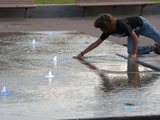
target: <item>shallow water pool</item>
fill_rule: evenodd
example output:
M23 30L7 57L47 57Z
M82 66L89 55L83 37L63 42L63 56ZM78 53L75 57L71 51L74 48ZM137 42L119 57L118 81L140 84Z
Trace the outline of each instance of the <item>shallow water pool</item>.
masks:
M0 33L0 85L1 90L5 86L10 93L6 95L0 95L0 119L5 120L44 120L82 118L104 117L150 115L156 115L160 113L159 103L160 99L160 90L159 86L160 82L160 76L159 72L156 72L151 69L144 67L136 63L128 61L115 55L115 54L120 53L127 55L125 47L112 43L106 40L99 47L87 54L83 60L78 60L71 58L76 55L97 39L97 38L75 31L52 31L50 32L12 33ZM55 77L48 78L49 70ZM53 59L56 55L59 60L55 63ZM35 42L33 45L33 39Z

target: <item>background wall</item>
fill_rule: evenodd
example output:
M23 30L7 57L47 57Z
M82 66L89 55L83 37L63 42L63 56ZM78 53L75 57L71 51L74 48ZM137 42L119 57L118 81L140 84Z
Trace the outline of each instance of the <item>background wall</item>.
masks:
M82 12L84 12L84 8L82 7L78 7L74 4L68 4L60 5L54 4L50 4L48 5L37 5L37 7L36 8L28 9L27 13L27 17L36 18L43 18L60 17L79 17L84 15L85 16L95 16L101 13L109 13L113 15L139 15L141 7L139 6L120 6L113 8L115 7L87 7L85 10L85 14ZM1 18L12 17L12 18L17 17L23 18L25 13L25 10L23 9L0 9L0 16ZM156 2L155 4L150 6L146 6L143 10L143 14L147 15L160 14L160 2Z

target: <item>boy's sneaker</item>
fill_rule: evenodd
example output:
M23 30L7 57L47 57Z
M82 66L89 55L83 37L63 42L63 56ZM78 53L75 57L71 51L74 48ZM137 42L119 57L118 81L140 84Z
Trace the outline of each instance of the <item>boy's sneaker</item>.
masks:
M154 54L159 54L160 56L160 46L156 43L155 43L153 51L156 53Z

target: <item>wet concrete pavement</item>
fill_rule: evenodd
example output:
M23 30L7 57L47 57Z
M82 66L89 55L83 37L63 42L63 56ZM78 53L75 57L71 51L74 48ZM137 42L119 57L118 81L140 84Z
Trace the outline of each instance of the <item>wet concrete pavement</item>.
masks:
M1 63L0 70L1 70L0 77L0 88L6 87L6 89L11 93L7 95L0 95L0 119L15 120L29 120L27 119L36 120L65 119L98 118L123 117L134 116L159 115L160 109L160 92L159 88L160 76L159 72L123 58L116 55L118 53L125 55L127 55L126 51L126 47L119 45L109 41L105 41L101 46L86 55L84 60L79 60L71 58L85 48L97 38L92 36L74 31L52 31L48 32L42 31L44 32L8 33L0 33L0 65ZM55 77L47 78L50 70ZM57 56L58 60L55 64L53 60L54 56ZM149 60L149 57L145 57L145 61ZM31 43L35 39L35 44Z

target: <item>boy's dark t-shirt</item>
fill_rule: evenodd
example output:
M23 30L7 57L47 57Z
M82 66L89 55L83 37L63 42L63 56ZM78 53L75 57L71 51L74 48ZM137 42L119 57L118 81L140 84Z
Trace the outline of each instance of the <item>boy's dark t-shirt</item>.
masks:
M143 24L143 22L141 18L139 17L132 17L128 18L122 19L117 19L116 22L116 28L115 32L111 33L104 33L104 31L100 37L101 40L105 40L107 38L111 35L120 37L129 36L131 35L132 31L139 27L141 27Z

